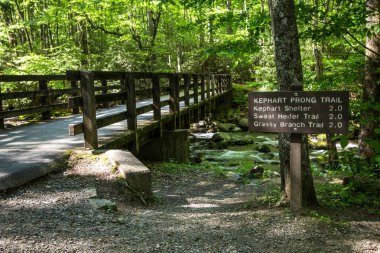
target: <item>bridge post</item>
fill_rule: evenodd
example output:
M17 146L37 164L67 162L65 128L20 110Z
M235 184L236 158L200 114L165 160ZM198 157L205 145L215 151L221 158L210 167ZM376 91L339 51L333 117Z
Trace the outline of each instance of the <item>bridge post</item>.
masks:
M195 108L193 111L193 115L194 115L193 121L198 122L199 120L199 112L198 105L199 101L198 94L198 76L199 75L195 74L193 76L193 92L194 92L193 96Z
M201 101L200 116L202 120L205 119L206 115L205 114L206 101L205 100L205 76L203 73L201 76L201 83L200 81L201 89Z
M48 85L47 87L48 82L45 80L40 80L39 83L39 91L48 91ZM49 97L46 95L40 97L40 105L43 106L48 105L49 103ZM45 111L41 113L42 119L42 120L46 120L50 119L51 116L50 111Z
M97 133L96 112L95 94L94 85L94 74L91 72L80 71L81 81L80 80L81 85L82 102L83 120L84 145L84 147L89 149L93 149L98 148L98 137Z
M161 100L160 83L160 78L158 74L153 74L152 77L152 89L153 109L153 116L154 120L159 122L160 126L159 127L159 131L158 136L160 136L161 137L163 133L162 131L161 112L161 104L160 98Z
M1 118L0 121L0 129L4 129L5 127L4 122L4 118ZM1 96L0 98L0 112L3 111L3 108ZM1 95L1 84L0 86L0 97Z
M73 89L77 89L78 87L77 81L71 81L71 88ZM79 112L79 107L73 107L72 109L72 113L74 114L78 114ZM78 92L74 91L76 92L72 92L71 95L73 97L74 97L78 96Z
M174 76L175 94L175 98L176 116L176 129L182 128L181 119L180 101L179 94L179 88L180 78L177 72L176 74L175 72Z
M101 80L101 84L102 88L101 93L102 95L106 95L107 93L107 80ZM105 108L109 107L109 106L108 102L104 102L102 106Z
M191 114L190 107L190 99L189 90L190 82L190 78L189 74L183 74L184 86L184 104L186 108L184 112L183 120L184 124L183 128L189 128L190 126L190 112Z
M215 76L213 73L211 76L211 95L212 99L211 104L211 111L215 111L216 105L215 90L216 86L215 88Z
M169 128L171 130L176 129L177 125L176 123L177 121L179 105L179 102L177 94L178 90L177 86L178 82L176 82L176 79L175 74L169 74L169 111L170 115L174 117L174 119L171 124Z
M206 97L207 101L206 106L206 111L207 115L210 115L212 111L211 110L210 92L211 92L210 87L210 83L211 85L210 80L211 82L210 77L210 75L207 75L206 78Z
M132 74L128 74L125 78L126 79L127 97L126 103L127 109L127 120L128 130L132 131L133 133L134 138L133 136L134 141L130 142L128 146L129 151L135 154L139 152L138 132L137 123L136 101L135 79L135 78Z
M123 77L120 81L120 92L122 93L126 93L127 89L127 83L126 85L127 81L127 78L124 74L124 79ZM125 100L121 100L120 104L121 102L121 104L125 104L128 102Z

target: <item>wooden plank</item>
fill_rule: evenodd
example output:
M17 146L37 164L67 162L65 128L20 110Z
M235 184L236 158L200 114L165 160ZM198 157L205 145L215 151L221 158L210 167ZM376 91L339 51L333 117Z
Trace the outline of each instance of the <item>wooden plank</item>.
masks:
M79 95L80 89L78 87L78 82L76 81L71 81L71 83L72 91L70 95L74 97ZM78 114L79 112L79 106L72 106L74 107L70 107L68 108L72 108L72 113L74 114Z
M4 111L3 110L3 103L1 97L2 92L1 89L2 88L0 84L0 112ZM4 119L2 118L0 118L0 129L4 129L5 128Z
M15 92L4 93L0 94L0 99L5 100L13 99L28 98L32 98L44 96L54 96L58 95L71 94L72 92L79 91L79 89L68 88L66 89L46 90L31 91Z
M94 71L92 72L94 76L94 80L119 80L123 78L125 74L125 72L109 71Z
M206 113L208 116L211 115L212 111L211 104L210 96L211 98L211 82L210 77L208 74L206 77L206 98L207 102L206 107Z
M139 149L139 146L137 130L137 121L136 100L136 88L136 80L134 76L130 74L126 76L126 85L127 91L126 89L127 95L126 103L127 109L127 116L128 130L133 131L133 138L135 140L128 144L128 149L133 153L138 153Z
M144 89L140 90L136 90L136 96L140 98L139 99L151 98L152 94L152 89Z
M106 80L101 80L101 94L103 95L107 95L107 87L108 81ZM109 107L109 106L108 102L104 102L103 101L102 106L105 108Z
M301 173L302 169L302 134L291 134L290 153L290 208L293 213L297 213L301 211L302 207L302 177Z
M82 106L83 116L83 122L84 142L84 147L90 149L94 149L98 147L98 140L96 120L96 109L95 100L94 81L93 74L90 72L81 71L81 89L83 108Z
M26 115L30 114L39 113L47 111L52 111L58 109L63 109L67 108L68 104L66 103L58 103L60 104L55 104L43 106L35 107L28 108L15 110L9 111L0 111L0 119L14 117L22 115Z
M175 128L177 129L181 129L182 128L180 118L180 107L179 90L180 92L179 87L180 79L178 74L175 73L174 76L175 94L175 100L176 116Z
M163 100L160 102L160 106L161 108L170 104L170 101L168 100Z
M153 107L153 116L154 120L160 121L161 119L161 104L160 106L161 101L160 80L159 75L156 74L152 76L152 89Z
M40 80L39 83L39 91L43 92L48 90L48 82L44 80ZM49 97L47 96L41 96L40 99L40 104L42 107L48 105L49 103ZM51 118L51 112L49 111L45 111L41 113L42 119L43 120L47 120Z
M198 104L199 100L198 91L199 87L198 80L198 76L199 75L195 74L193 76L193 86L194 84L193 90L193 94L194 104L196 107L193 112L193 117L192 121L194 122L198 122L199 120L199 115Z
M127 111L117 113L100 117L96 119L98 129L124 120L127 118ZM83 123L81 122L77 122L69 124L69 135L72 136L77 135L83 133Z
M103 86L99 87L94 87L95 91L103 91L116 90L120 90L120 85L108 85L108 82L106 87Z
M199 97L198 92L199 87L198 84L198 75L194 74L196 75L193 75L193 83L194 87L193 90L193 94L194 104L198 104Z
M200 105L200 117L201 119L205 119L206 115L205 114L205 105L204 107L205 101L205 76L203 75L200 76L201 80L200 84L201 88L201 99L202 105Z
M176 88L175 84L174 75L172 74L169 79L169 89L170 87L169 94L169 113L172 114L176 114L177 111L176 106Z
M81 79L81 73L80 71L68 70L66 72L66 80L69 81L80 81Z
M0 82L12 82L31 81L58 81L62 80L62 81L66 80L66 76L64 75L0 75Z
M136 108L136 114L138 115L143 114L149 112L153 110L153 105L151 104L146 105L141 107Z
M126 93L111 93L107 94L103 94L105 95L98 94L100 95L95 95L95 103L96 105L101 104L103 104L116 101L121 101L125 100ZM76 96L78 97L69 97L68 100L68 106L69 108L82 107L83 101L82 97Z
M190 87L190 76L191 75L188 74L184 75L184 103L187 108L190 104L189 85Z

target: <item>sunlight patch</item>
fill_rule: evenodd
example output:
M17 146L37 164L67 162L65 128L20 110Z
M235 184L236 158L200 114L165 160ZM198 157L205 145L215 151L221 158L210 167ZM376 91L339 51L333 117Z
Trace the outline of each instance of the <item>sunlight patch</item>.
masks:
M366 240L362 240L355 243L354 250L360 252L372 253L376 252L380 252L380 244L378 241Z
M207 203L199 204L192 203L194 204L184 205L183 205L180 207L187 208L194 208L198 209L205 208L216 208L220 206L216 204Z

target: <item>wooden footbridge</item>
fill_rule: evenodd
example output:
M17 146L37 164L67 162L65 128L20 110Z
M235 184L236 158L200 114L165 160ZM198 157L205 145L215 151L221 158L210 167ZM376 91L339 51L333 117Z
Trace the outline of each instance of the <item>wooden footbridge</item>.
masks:
M84 147L88 149L104 148L102 149L127 147L132 153L137 153L140 147L153 138L162 137L165 132L169 130L189 128L190 123L204 118L210 113L230 107L232 98L231 79L230 75L220 74L108 72L107 72L67 71L66 75L27 75L23 76L7 75L0 75L0 179L1 189L7 188L3 185L15 178L25 177L25 170L33 168L36 173L29 172L26 174L46 174L40 163L48 163L63 154L65 150L77 147L80 142L84 143ZM19 127L9 127L9 121L15 117L28 117L40 119L35 124ZM55 115L69 115L56 119Z

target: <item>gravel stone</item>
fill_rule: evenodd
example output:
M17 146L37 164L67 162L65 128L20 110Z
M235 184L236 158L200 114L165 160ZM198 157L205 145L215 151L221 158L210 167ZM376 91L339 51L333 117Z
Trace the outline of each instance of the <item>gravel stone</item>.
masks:
M110 165L100 155L99 159L71 159L69 168L14 190L0 194L0 252L183 252L330 252L380 252L380 220L378 216L366 213L364 209L332 211L331 222L309 216L293 217L285 207L273 207L251 204L257 199L264 196L268 183L246 185L201 170L183 171L173 174L152 171L154 193L156 201L153 205L145 206L125 189ZM94 197L109 200L116 204L117 211L102 210L91 207L89 199ZM346 222L341 222L340 217L345 217Z

